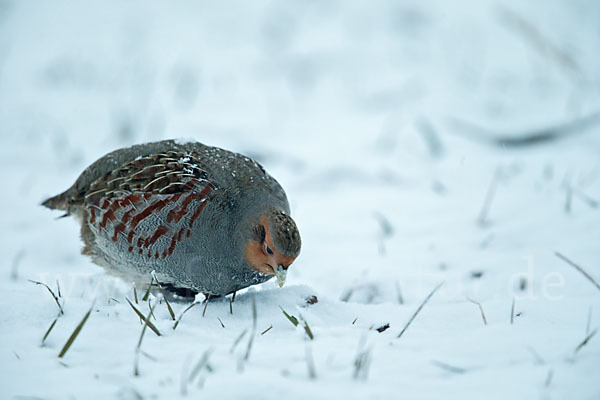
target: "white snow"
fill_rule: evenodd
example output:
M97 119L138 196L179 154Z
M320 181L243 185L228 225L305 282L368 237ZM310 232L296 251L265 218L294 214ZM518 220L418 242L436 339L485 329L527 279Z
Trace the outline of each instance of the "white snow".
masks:
M0 286L0 397L57 399L158 398L450 398L465 399L600 398L600 336L594 336L576 352L577 346L600 325L600 292L588 279L554 254L559 251L600 282L600 137L597 124L560 140L524 147L494 146L470 136L470 124L513 137L577 120L600 111L600 8L596 1L460 1L178 2L139 1L47 2L0 0L0 148L2 253L5 261ZM166 305L157 303L152 321L163 335L146 330L138 358L139 376L134 376L135 351L143 327L125 299L134 299L132 286L108 275L82 254L77 222L38 206L42 200L69 187L87 165L116 148L143 142L183 136L255 157L285 188L303 240L302 252L280 290L275 281L238 294L230 315L228 299L211 301L203 318L203 303L188 310L175 330ZM56 293L59 281L63 312L42 346L42 338L59 312L47 289L28 280L46 282ZM56 357L91 305L94 310L64 358ZM401 336L397 336L431 289L445 282ZM366 354L366 366L355 380L355 363L360 352ZM283 316L280 307L300 320L296 328ZM172 302L177 318L190 303ZM253 327L252 296L256 298L257 320ZM315 340L308 339L302 321L307 321ZM305 298L316 295L319 303L307 306ZM491 203L481 213L491 187ZM388 323L390 328L380 333L375 329ZM147 315L148 303L137 306ZM487 326L476 303L481 303Z

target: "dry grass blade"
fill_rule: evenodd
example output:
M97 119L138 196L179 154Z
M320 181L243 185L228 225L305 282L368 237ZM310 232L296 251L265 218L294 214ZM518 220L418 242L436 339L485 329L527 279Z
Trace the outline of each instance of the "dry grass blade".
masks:
M173 321L175 321L176 320L175 315L171 306L166 296L160 283L155 275L154 271L153 270L152 275L152 276L157 285L162 296L168 309L170 315Z
M223 329L224 327L225 329L225 326L219 317L217 317L217 318L219 322Z
M500 170L498 168L494 174L489 188L484 201L482 208L478 217L477 222L482 227L487 225L489 221L488 220L488 216L491 206L497 187L500 174Z
M27 280L37 285L41 285L47 288L47 289L50 293L55 301L59 309L59 313L63 316L64 312L61 304L60 303L58 298L52 290L48 285L42 282L35 281L31 280Z
M600 285L596 282L592 276L587 273L584 269L577 264L560 253L555 251L555 255L573 267L586 277L593 285L595 285L598 290L600 290Z
M284 309L280 307L280 308L287 319L295 326L299 325L298 324L298 322L297 318L292 315L288 314Z
M314 381L317 377L316 370L312 353L311 349L308 345L306 348L306 359L308 371L309 378Z
M598 328L597 328L585 337L583 341L575 348L574 353L576 353L583 347L594 337L598 330Z
M232 305L235 300L236 294L238 292L234 291L229 304L230 310L230 314L233 314L233 310Z
M485 325L487 325L487 320L483 309L481 303L478 302L468 297L467 296L467 300L472 303L477 305L479 308L484 324Z
M248 331L246 328L236 339L233 344L230 350L230 353L233 353L238 344L239 344Z
M58 356L60 358L62 358L67 352L79 334L90 315L94 306L92 303L92 306L85 315L81 321L77 326L63 347Z
M354 366L353 379L357 380L359 379L366 380L368 376L369 369L371 361L371 349L364 346L364 336L359 342L359 349L356 356L354 360Z
M515 303L515 299L513 298L511 307L510 322L511 326L514 322L514 313Z
M407 329L426 304L437 291L443 284L445 282L441 282L432 290L420 305L401 331L397 337L398 338L402 337L402 336Z
M147 301L149 297L152 285L154 281L154 277L152 274L152 277L147 289L142 299L143 301Z
M265 334L273 328L273 325L270 325L269 327L262 332L261 331L261 335L264 335Z
M136 304L139 304L138 300L137 291L135 286L135 284L133 288L134 300Z
M548 372L545 382L545 386L548 387L550 386L553 376L553 371L551 368Z
M173 326L173 330L175 330L179 324L183 316L186 312L197 304L199 304L196 302L194 302L188 306L180 315Z
M207 294L205 299L204 301L205 305L203 309L202 317L204 318L206 313L207 308L209 300L210 300L210 294Z
M397 299L399 304L404 304L404 300L399 283L396 280L395 285L397 295Z
M152 315L153 311L153 307L150 307L150 311L147 317L142 314L128 298L126 298L127 301L131 307L135 312L148 326L157 336L161 336L161 335L159 331L150 320L150 316Z
M460 374L467 372L467 369L459 367L454 366L449 364L434 360L432 360L431 363L445 370L453 373Z
M205 368L208 364L210 356L213 350L214 349L210 348L206 350L201 358L192 370L189 376L188 380L191 384L204 367Z
M58 318L59 317L55 318L53 322L52 322L50 326L47 330L43 337L42 341L42 345L43 345L45 341L54 327L57 322Z
M249 339L246 352L244 357L244 361L248 360L250 355L256 331L257 323L257 315L256 296L254 290L251 297L252 301L252 311L253 321L252 330Z
M155 308L156 302L155 304L150 306L150 309L148 315L144 318L145 322L145 323L142 329L138 343L136 349L136 351L134 363L134 374L135 376L139 376L138 360L142 342L146 329L146 328L150 326L150 318L153 312L154 306ZM132 303L127 299L129 303L133 307L134 307ZM159 332L158 335L160 336Z
M304 329L306 333L311 340L314 340L314 336L306 320L303 319L304 323Z

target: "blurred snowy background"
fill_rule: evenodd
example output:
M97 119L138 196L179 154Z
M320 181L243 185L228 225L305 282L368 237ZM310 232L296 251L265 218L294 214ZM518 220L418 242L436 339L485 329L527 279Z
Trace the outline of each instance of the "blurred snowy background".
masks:
M515 398L600 398L600 338L593 335L600 324L600 293L588 279L554 254L560 252L600 280L600 4L596 0L508 1L214 1L0 1L0 100L1 248L0 397L13 399L210 397L215 398ZM137 143L183 136L253 156L285 187L303 238L303 249L282 290L270 282L256 289L257 329L252 331L251 293L240 293L230 315L228 299L211 302L203 319L200 305L188 311L175 331L165 304L156 305L154 323L164 336L146 332L138 361L140 376L133 376L136 349L142 326L124 298L132 298L131 285L111 278L81 254L76 221L61 218L38 205L45 198L67 189L86 166L111 150ZM56 356L94 300L93 312L64 359ZM59 292L64 313L42 343L59 310L49 292L27 280L43 281ZM396 338L428 293L441 281L445 282L400 338ZM310 324L314 341L282 315L280 307ZM189 305L183 302L172 304L177 316ZM315 295L319 303L308 305L304 298ZM249 339L254 340L246 361Z

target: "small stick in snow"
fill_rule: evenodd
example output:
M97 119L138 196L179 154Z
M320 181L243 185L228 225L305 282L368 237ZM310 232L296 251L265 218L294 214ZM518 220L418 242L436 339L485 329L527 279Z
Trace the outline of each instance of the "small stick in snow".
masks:
M511 308L510 321L511 326L514 322L514 314L515 300L513 297L512 302Z
M217 318L220 323L223 329L224 327L225 329L225 326L222 321L221 321L219 317L217 317Z
M443 281L437 285L429 294L420 305L415 312L408 321L397 337L398 339L402 336L409 326L425 305L435 293L443 284L444 283Z
M598 331L598 328L596 328L596 329L586 336L582 342L575 348L574 353L576 353L590 341Z
M60 285L58 279L56 281L57 289L58 297L61 298L62 296L60 288Z
M89 310L85 315L81 321L77 326L63 347L58 356L60 358L64 357L64 356L71 346L77 337L86 322L90 315L94 306L94 304L93 303L91 307Z
M41 285L47 288L48 292L49 291L56 303L59 308L59 314L63 316L64 312L61 304L60 303L58 298L52 290L48 285L42 282L35 281L31 280L27 280L37 285Z
M269 331L273 328L273 327L272 323L270 326L261 333L261 335L263 335Z
M485 198L483 206L477 219L477 223L482 227L486 226L489 222L488 220L488 216L491 206L496 190L500 174L500 169L498 168L494 173L491 183Z
M595 285L598 290L600 290L600 286L594 279L591 275L590 275L582 268L574 262L558 252L555 252L555 255L576 269L588 279L591 283Z
M198 304L198 302L194 302L191 304L182 312L173 326L173 330L175 330L180 322L183 316L186 312L197 304Z
M468 301L478 306L485 326L486 324L487 326L487 320L483 309L481 303L478 302L468 297L466 297Z
M358 318L357 316L352 322L352 325L354 325Z

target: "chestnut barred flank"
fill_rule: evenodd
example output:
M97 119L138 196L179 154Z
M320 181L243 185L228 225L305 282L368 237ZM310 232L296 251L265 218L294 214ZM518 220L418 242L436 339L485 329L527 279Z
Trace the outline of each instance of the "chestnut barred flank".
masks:
M268 214L268 220L274 244L279 252L288 257L296 257L299 255L301 247L301 238L297 227L293 219L287 214L280 210L274 208L270 208Z

